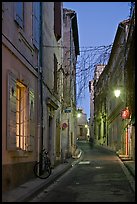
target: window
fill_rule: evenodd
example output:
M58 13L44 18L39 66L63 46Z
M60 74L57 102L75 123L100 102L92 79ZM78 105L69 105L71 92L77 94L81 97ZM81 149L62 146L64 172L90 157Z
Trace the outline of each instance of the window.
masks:
M83 136L83 128L80 128L80 136Z
M57 94L57 59L54 53L54 90Z
M10 150L18 150L31 151L33 147L34 138L35 134L35 127L34 106L34 91L29 88L21 82L17 80L15 76L11 73L9 74L8 85L8 107L7 114L8 112L7 118L8 116L7 123L7 149Z
M33 43L37 49L39 49L40 35L40 2L33 2Z
M16 2L16 14L15 19L18 24L22 29L23 27L23 17L24 7L23 2Z
M27 148L27 129L27 121L28 123L27 116L27 107L26 94L27 88L21 83L17 81L16 86L16 148L23 149L21 150L26 150Z
M98 140L100 140L101 136L101 122L99 122L98 127Z
M57 42L61 37L61 2L54 2L54 32Z

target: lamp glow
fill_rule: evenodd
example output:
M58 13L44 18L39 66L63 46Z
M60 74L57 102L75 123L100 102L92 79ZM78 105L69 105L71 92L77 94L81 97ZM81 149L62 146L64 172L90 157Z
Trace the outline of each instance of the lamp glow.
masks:
M121 90L115 90L114 93L117 98L119 97L121 92L119 91Z
M80 118L81 114L79 112L77 115L77 118Z

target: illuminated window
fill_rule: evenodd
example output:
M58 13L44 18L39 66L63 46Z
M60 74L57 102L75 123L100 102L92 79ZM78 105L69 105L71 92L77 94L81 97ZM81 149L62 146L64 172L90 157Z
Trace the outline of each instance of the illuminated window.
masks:
M7 150L18 150L33 151L34 144L35 130L36 125L35 122L35 102L34 104L35 99L34 94L34 90L31 88L24 85L24 84L17 80L16 76L12 73L9 73L8 80L8 97L7 118L7 135L6 144Z
M26 98L27 100L26 96L26 92L27 88L22 84L23 83L17 82L16 95L16 147L20 149L26 150L27 144L27 111L26 107L27 103Z

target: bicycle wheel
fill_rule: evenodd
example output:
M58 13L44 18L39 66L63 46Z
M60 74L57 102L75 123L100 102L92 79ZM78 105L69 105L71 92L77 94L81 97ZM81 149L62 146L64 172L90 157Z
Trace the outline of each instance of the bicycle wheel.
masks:
M46 164L44 170L42 170L41 162L37 162L34 166L34 169L33 169L35 176L39 177L37 178L45 179L49 177L51 173L51 169L50 166L46 166Z

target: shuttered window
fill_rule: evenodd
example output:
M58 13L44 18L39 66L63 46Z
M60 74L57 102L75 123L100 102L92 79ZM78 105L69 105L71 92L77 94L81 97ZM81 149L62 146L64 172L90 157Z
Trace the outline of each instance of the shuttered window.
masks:
M16 79L13 75L13 74L10 73L8 76L8 99L7 120L7 149L10 150L16 150Z
M54 90L57 94L57 59L55 53L54 56Z
M54 2L54 33L57 40L58 41L61 37L61 2Z
M40 2L33 2L33 43L38 50L39 48L40 34Z
M16 14L15 19L16 21L21 28L23 28L23 19L24 7L23 2L16 2L16 11L14 12L16 12L15 16Z
M30 91L27 86L24 85L24 84L17 80L15 76L11 73L10 73L8 77L8 107L7 114L8 112L7 118L8 116L7 123L7 149L10 150L18 150L31 151L33 147L35 130L34 132L35 127L34 122L34 91Z
M30 88L29 91L29 136L28 141L29 139L28 144L29 144L28 149L30 151L32 151L34 146L34 142L35 130L35 103L34 90Z

